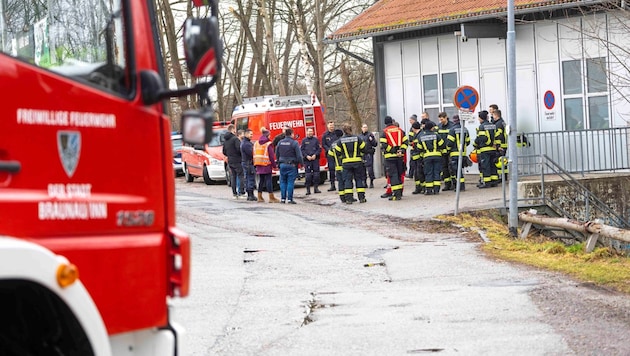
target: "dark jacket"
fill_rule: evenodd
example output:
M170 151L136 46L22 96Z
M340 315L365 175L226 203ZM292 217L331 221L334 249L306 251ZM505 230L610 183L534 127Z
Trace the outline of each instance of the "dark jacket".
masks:
M275 150L276 158L278 163L291 163L296 164L298 163L303 165L303 157L299 146L297 141L290 137L286 137L280 141L276 147L276 152Z
M373 133L369 131L365 133L361 132L358 136L366 143L365 153L370 154L374 154L375 152L375 147L377 146L378 142Z
M309 138L308 136L302 140L301 147L302 154L304 159L306 159L306 156L316 155L316 159L319 159L321 154L321 147L318 139L314 136Z
M249 138L245 137L244 138L240 145L241 152L242 162L245 163L253 164L253 144Z
M237 136L233 132L229 132L224 135L225 141L223 147L223 154L228 158L228 164L233 165L240 165L242 161L241 151L240 146L241 142Z
M331 149L333 142L340 138L339 137L335 131L331 132L330 131L326 131L323 135L321 141L322 147L324 148L325 152L327 152Z

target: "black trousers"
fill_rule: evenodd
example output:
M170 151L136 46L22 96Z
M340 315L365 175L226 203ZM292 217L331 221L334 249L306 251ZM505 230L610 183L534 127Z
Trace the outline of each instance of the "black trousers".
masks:
M353 182L356 187L358 198L361 199L365 198L366 179L365 172L365 167L361 161L356 163L351 163L343 164L344 187L343 189L345 195L353 195ZM341 186L339 190L341 191Z
M404 173L403 166L403 161L402 156L401 158L387 159L385 161L385 168L388 176L390 180L391 189L393 194L398 191L402 192L403 186L401 179L401 177Z
M327 160L329 175L330 184L334 186L336 171L335 172L336 165L335 158L333 157L327 156Z
M304 160L305 178L305 183L306 187L314 186L318 187L320 180L320 171L319 160L317 159L313 161Z

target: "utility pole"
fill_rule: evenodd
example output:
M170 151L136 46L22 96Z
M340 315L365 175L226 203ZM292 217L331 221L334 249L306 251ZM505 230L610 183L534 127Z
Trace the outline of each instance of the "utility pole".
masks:
M510 234L514 237L518 236L517 230L518 226L518 162L516 137L517 129L516 104L516 72L515 49L515 25L514 0L508 0L507 8L508 16L507 44L508 100L508 110L509 120L507 128L508 136L509 180L509 210L508 225Z

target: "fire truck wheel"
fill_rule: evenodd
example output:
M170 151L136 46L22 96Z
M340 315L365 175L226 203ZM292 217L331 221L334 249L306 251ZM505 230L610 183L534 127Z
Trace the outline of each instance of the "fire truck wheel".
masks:
M203 167L203 179L205 184L207 185L211 185L215 182L210 178L207 167L205 164Z
M184 174L186 182L193 182L194 178L190 173L186 164L184 164Z

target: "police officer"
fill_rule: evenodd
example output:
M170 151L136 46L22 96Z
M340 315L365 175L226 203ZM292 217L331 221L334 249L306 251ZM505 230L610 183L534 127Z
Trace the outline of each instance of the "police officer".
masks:
M301 147L304 162L305 176L306 195L311 195L311 186L314 186L314 193L322 193L318 188L320 181L320 169L319 160L321 152L321 148L319 140L314 135L314 128L307 128L306 137L302 140Z
M401 200L403 185L401 179L404 173L403 166L404 154L407 148L407 142L408 138L400 127L393 124L393 120L389 115L383 120L386 126L381 134L380 141L385 163L385 168L390 181L392 193L388 200Z
M335 125L333 121L328 121L327 131L323 135L321 141L322 146L325 152L330 151L333 142L334 142L339 138L335 132ZM329 155L327 155L329 176L330 184L331 185L328 191L335 191L335 171L336 173L335 164L335 159Z
M299 144L294 139L293 129L288 127L285 131L285 138L278 142L275 153L280 172L281 203L297 204L293 199L294 184L298 174L298 164L303 164L303 156L301 152Z
M497 133L496 126L488 121L488 112L484 110L478 113L478 119L480 124L477 130L477 136L473 144L478 156L480 175L480 183L476 186L479 188L488 188L497 186L498 182L498 176L496 167L493 161L496 154Z
M366 203L365 192L365 185L366 181L365 172L365 167L363 161L363 155L366 148L366 145L360 137L352 134L352 126L348 123L344 123L342 128L344 135L342 136L334 149L335 155L340 158L343 169L344 180L343 191L344 189L343 201L348 204L352 204L353 186L353 180L356 188L358 199L360 203ZM339 191L343 190L340 186Z
M363 158L364 163L367 172L366 177L369 176L370 180L369 188L374 188L374 183L375 175L373 165L373 161L374 157L375 149L378 143L373 133L370 132L367 124L362 124L362 132L359 136L366 144L366 149ZM367 187L367 181L366 184Z
M455 189L453 187L449 170L450 156L448 152L444 149L442 154L441 176L444 181L445 185L443 190L445 191ZM441 140L446 141L451 128L452 128L453 124L449 119L445 111L438 114L439 123L437 132Z
M442 159L444 147L444 140L441 139L439 133L434 128L434 123L430 121L425 123L422 130L418 135L416 139L422 153L425 178L425 195L432 195L439 194L441 183L441 174Z
M457 176L458 174L457 170L459 163L460 151L462 156L466 156L466 148L470 143L470 137L467 129L464 127L464 134L462 140L461 127L459 115L453 115L453 125L448 134L446 145L450 156L449 171L453 185L453 189L456 189ZM460 173L460 191L465 191L465 179L463 171L464 165L462 163L462 170ZM464 146L463 152L461 145L463 140Z

